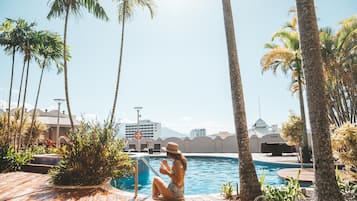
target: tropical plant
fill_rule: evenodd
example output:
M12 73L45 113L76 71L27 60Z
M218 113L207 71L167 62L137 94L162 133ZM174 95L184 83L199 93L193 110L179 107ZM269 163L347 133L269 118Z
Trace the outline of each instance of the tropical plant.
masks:
M353 201L357 200L357 183L355 182L347 181L343 181L339 174L338 175L338 170L336 166L335 176L336 174L337 183L341 193L342 193L343 197L344 197L345 201Z
M221 189L223 195L225 199L231 199L233 196L233 189L232 182L230 182L222 184Z
M346 122L357 123L357 54L357 15L354 15L340 22L340 28L335 34L332 29L327 27L320 30L321 51L323 60L324 72L326 83L326 88L328 96L328 114L330 124L334 124L338 127Z
M67 29L69 17L70 13L77 16L84 7L89 13L93 14L96 18L103 19L107 21L108 17L103 9L99 3L99 0L51 0L50 10L47 16L48 19L51 19L55 17L60 17L64 15L65 17L63 43L63 58L63 67L64 73L65 91L66 101L71 127L73 131L74 127L73 120L71 109L70 107L68 83L67 53Z
M123 24L122 25L121 34L121 40L120 51L118 69L117 75L115 92L114 96L114 100L111 113L110 122L109 124L112 125L114 119L117 101L119 90L120 75L121 71L122 61L124 41L125 26L125 22L132 17L134 9L136 6L140 6L144 8L147 8L150 12L151 17L153 18L154 14L154 4L153 0L115 0L118 4L118 17L119 23Z
M272 43L265 44L265 48L271 49L267 54L265 54L261 60L262 70L263 72L271 70L276 73L279 67L284 74L291 73L291 78L292 80L291 89L294 94L297 90L299 94L300 112L302 123L302 128L301 132L302 142L301 146L302 148L302 156L303 162L311 162L311 155L309 151L308 145L306 123L304 103L303 93L304 77L299 44L299 37L297 31L297 19L295 15L291 22L284 25L283 29L276 32L272 37Z
M10 119L11 103L12 97L13 79L14 73L15 55L16 51L20 49L23 44L25 40L24 39L29 30L31 30L34 25L33 23L29 24L26 21L22 19L15 20L11 19L6 19L2 24L0 27L0 45L5 47L4 48L5 52L6 52L12 55L12 67L11 74L9 91L8 108L7 128L8 128L6 141L9 143L11 133L10 132Z
M34 145L37 140L43 135L47 132L48 128L47 126L39 121L37 116L35 116L31 118L31 121L30 126L28 130L24 135L24 142L26 142L25 146L26 148L30 145Z
M302 143L302 137L303 123L300 116L295 115L294 113L290 113L290 114L287 121L282 124L280 136L285 140L286 140L288 145L291 146L296 146L298 151ZM301 157L299 160L302 162Z
M32 161L32 154L29 150L24 151L16 152L14 148L12 146L5 144L1 144L0 147L0 172L4 172L15 171L21 170L22 167Z
M10 131L11 135L10 136L13 140L13 146L14 148L17 147L16 141L19 139L19 135L26 135L27 132L30 127L30 118L28 114L26 113L23 115L21 115L22 108L15 108L17 109L13 110L12 115L10 118ZM18 134L17 132L21 130L22 132Z
M22 19L20 19L16 21L16 22L20 30L17 38L19 45L18 51L22 52L24 56L23 60L23 64L21 73L21 77L20 81L19 90L16 109L20 107L20 103L22 92L23 83L26 66L27 59L25 51L26 41L28 41L28 38L31 37L30 34L33 34L33 30L36 25L35 23L29 23Z
M339 158L341 162L345 164L348 170L350 170L350 174L356 179L357 179L357 171L356 173L357 167L357 126L355 126L349 123L345 123L340 127L335 130L331 137L332 143L332 148L337 157Z
M39 40L38 36L34 30L31 28L36 25L33 23L29 25L25 22L25 30L26 30L24 34L22 44L21 42L19 49L23 52L24 56L24 63L26 62L27 67L26 68L24 91L22 102L21 112L20 119L20 125L19 130L15 131L15 135L17 135L17 150L16 148L17 152L22 144L22 133L23 135L22 125L24 122L25 111L25 107L27 92L27 88L29 75L30 65L30 61L34 58L37 45L38 45Z
M315 195L317 201L334 201L343 199L337 185L334 169L334 163L332 153L329 126L329 120L327 114L327 100L325 92L325 83L323 71L323 67L317 22L314 3L314 0L296 0L296 4L298 20L300 46L306 85L307 98L312 135L315 163L315 183L316 181Z
M53 63L56 65L58 73L62 72L63 66L60 61L63 55L63 44L62 40L58 34L53 33L46 31L37 32L39 38L39 42L36 48L36 60L41 69L40 79L38 85L37 94L34 107L32 114L32 118L30 130L29 134L30 138L26 141L28 145L32 139L32 135L35 123L35 118L40 91L43 77L44 69L49 66ZM68 54L67 59L70 59L70 56Z
M295 201L300 200L305 197L304 196L302 189L300 189L299 178L301 172L299 170L296 179L292 178L294 177L289 177L285 182L284 180L284 185L280 187L268 186L270 185L264 186L262 185L262 189L263 189L264 195L256 197L254 201L264 200L265 201ZM260 181L263 185L265 178L265 172Z
M251 154L249 150L249 141L245 108L243 90L238 59L235 36L233 19L231 5L230 0L222 0L224 20L228 54L229 66L231 89L233 108L234 120L236 131L237 142L238 146L239 164L240 188L240 199L243 201L249 201L254 200L254 198L262 194L259 181L258 180Z
M295 145L299 145L302 143L302 139L301 137L302 133L301 131L303 126L301 125L303 124L300 116L294 115L296 114L291 113L288 118L288 121L283 123L282 125L281 132L280 136L285 140L286 140L288 145L292 146Z
M132 175L134 166L128 155L121 153L125 145L123 140L114 138L119 126L111 127L106 122L102 128L98 123L82 123L78 130L74 131L68 136L70 139L70 143L66 145L68 150L63 154L63 158L55 169L51 171L52 182L55 184L68 185L97 185L105 181L109 177L119 178L125 176Z

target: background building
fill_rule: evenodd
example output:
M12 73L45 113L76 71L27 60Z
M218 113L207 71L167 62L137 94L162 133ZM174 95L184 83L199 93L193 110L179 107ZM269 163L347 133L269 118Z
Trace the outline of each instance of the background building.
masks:
M129 139L133 139L134 137L134 133L139 130L142 131L143 137L142 135L142 139L156 139L160 137L161 137L161 124L157 122L153 122L149 120L141 120L140 119L139 124L135 123L129 123L125 125L125 138Z
M206 129L202 128L198 129L195 129L191 130L190 135L191 138L197 137L206 136Z

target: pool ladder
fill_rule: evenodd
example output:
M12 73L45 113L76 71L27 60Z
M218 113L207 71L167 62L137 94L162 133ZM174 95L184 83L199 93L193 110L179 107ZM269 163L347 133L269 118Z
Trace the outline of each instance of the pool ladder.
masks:
M139 156L136 160L135 175L135 184L134 197L136 198L138 194L138 177L139 173L138 170L138 166L139 160L142 160L147 167L157 176L161 178L160 174L153 168L145 158L139 158Z

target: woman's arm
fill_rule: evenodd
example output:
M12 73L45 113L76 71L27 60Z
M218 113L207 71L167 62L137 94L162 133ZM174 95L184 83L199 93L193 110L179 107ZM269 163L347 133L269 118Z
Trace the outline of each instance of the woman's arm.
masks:
M171 172L171 169L167 161L168 160L163 160L162 163L168 172Z

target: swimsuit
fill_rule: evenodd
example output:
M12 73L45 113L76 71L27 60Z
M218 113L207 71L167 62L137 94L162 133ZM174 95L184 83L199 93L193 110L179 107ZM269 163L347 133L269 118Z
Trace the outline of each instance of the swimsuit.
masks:
M179 186L174 183L170 182L170 184L168 186L168 190L172 192L175 198L183 198L184 196L184 185L180 186Z

